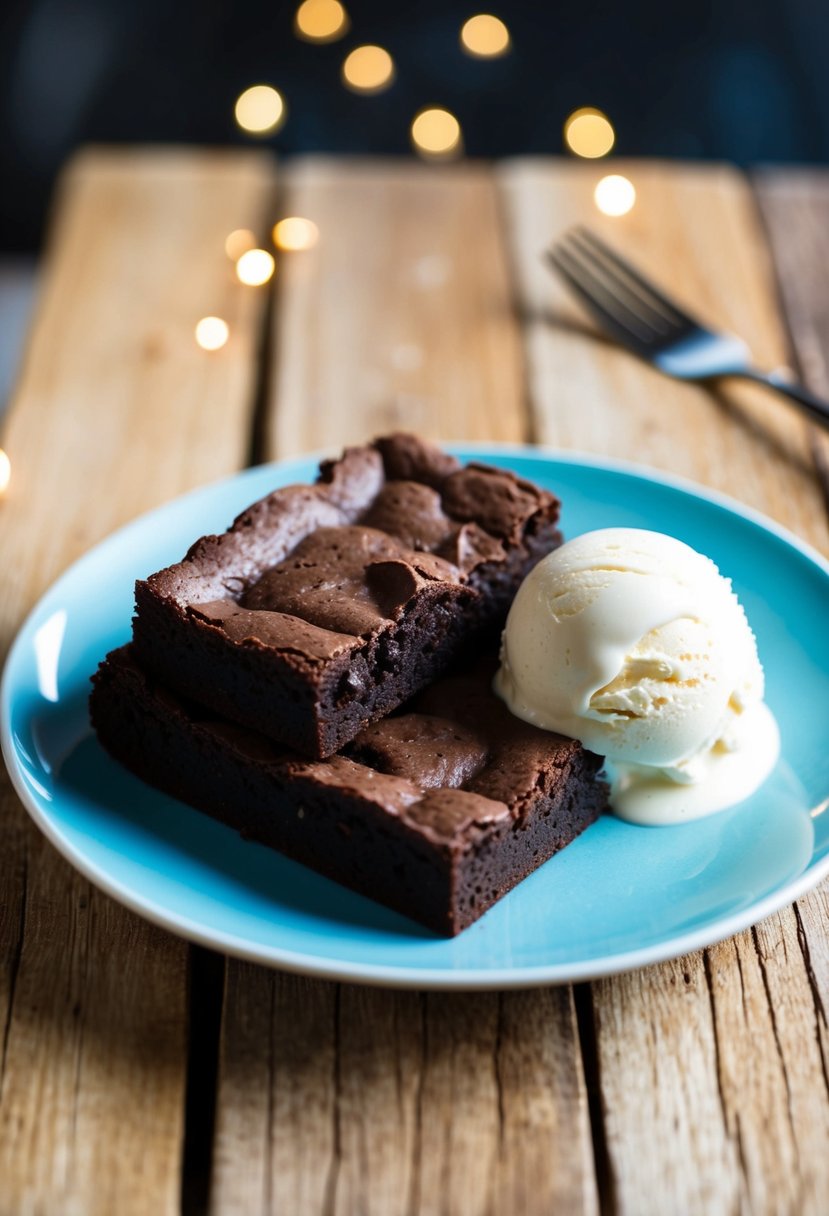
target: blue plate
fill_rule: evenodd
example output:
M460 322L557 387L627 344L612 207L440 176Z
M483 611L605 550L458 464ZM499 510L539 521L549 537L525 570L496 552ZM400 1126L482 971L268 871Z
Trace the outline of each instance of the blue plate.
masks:
M89 731L86 706L89 676L107 651L129 639L134 580L179 558L198 534L222 530L245 505L279 485L313 478L317 461L310 456L254 469L181 498L122 529L83 557L45 595L26 622L9 656L2 687L2 746L16 789L39 827L81 873L130 908L174 932L230 954L314 975L390 985L443 988L493 988L581 980L649 964L720 940L792 901L829 873L829 758L825 727L829 690L829 565L791 535L732 501L634 467L529 449L459 448L461 458L484 458L555 490L564 500L567 535L610 525L646 527L673 534L711 557L732 580L756 633L767 677L767 697L782 730L782 757L772 777L748 802L718 815L679 827L642 829L607 816L540 869L456 940L439 940L409 921L258 845L250 844L205 816L141 784L106 756Z

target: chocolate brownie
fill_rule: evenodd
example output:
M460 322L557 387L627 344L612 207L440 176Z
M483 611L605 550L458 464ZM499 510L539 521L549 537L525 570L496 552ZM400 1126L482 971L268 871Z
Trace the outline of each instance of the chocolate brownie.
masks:
M607 787L597 774L602 761L574 740L539 730L512 716L491 690L494 661L477 665L468 674L440 679L401 712L365 728L346 750L326 760L311 761L296 756L263 736L219 719L171 694L140 669L129 646L111 653L93 678L91 720L104 747L136 775L241 832L246 837L272 847L339 882L414 919L443 935L455 935L595 820L606 805Z
M389 713L442 672L463 651L500 627L520 581L539 559L559 544L557 498L508 472L475 463L462 468L455 459L413 436L395 435L346 451L340 460L323 463L317 484L279 489L241 514L225 534L197 540L183 561L137 583L133 641L142 666L180 693L313 759L332 755L369 723Z

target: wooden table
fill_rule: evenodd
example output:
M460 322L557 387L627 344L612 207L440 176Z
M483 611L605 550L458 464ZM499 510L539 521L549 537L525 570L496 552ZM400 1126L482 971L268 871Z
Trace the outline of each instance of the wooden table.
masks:
M69 563L121 523L183 491L251 463L405 426L444 439L532 441L635 459L713 485L764 511L827 553L828 443L774 396L750 387L712 392L666 380L598 337L542 265L538 253L555 234L586 216L711 318L743 334L764 362L794 361L814 388L829 396L829 175L770 171L748 180L731 168L641 163L621 165L638 189L637 207L621 220L598 217L591 200L597 167L551 159L435 168L400 162L302 159L281 166L261 152L133 151L83 153L66 171L59 194L39 309L3 440L15 472L3 513L2 646L38 596ZM455 995L387 991L310 980L220 958L146 924L83 881L38 834L3 780L0 891L0 1212L90 1216L180 1212L321 1214L781 1213L824 1215L829 1209L829 887L735 938L678 961L575 988ZM247 226L265 236L273 219L293 213L315 219L322 235L315 251L281 257L273 291L239 286L223 250L228 231ZM215 312L230 322L230 343L217 354L199 350L192 335L197 318Z

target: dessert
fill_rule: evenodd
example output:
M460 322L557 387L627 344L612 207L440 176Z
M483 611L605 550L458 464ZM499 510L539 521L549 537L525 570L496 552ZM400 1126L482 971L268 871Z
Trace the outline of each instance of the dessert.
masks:
M131 646L110 653L93 678L91 717L101 743L113 756L142 779L204 811L250 838L273 848L443 934L454 935L478 918L487 908L595 820L606 805L607 788L597 775L602 761L573 740L542 731L512 716L491 690L495 661L479 662L467 673L438 680L402 711L364 729L344 751L326 760L305 760L268 739L180 699L142 670Z
M279 489L244 512L222 536L207 536L196 542L182 561L137 583L134 640L137 658L148 673L187 698L314 759L334 754L370 722L386 715L444 671L459 654L501 627L518 585L532 566L559 543L557 498L506 471L475 464L461 467L455 459L413 436L395 435L347 451L340 460L323 463L317 484Z
M536 566L518 592L507 621L496 688L515 715L542 728L576 737L587 747L606 756L611 785L611 807L624 818L641 823L674 822L706 815L742 800L758 787L774 766L780 746L777 727L764 699L764 679L753 634L729 582L710 560L672 537L638 529L610 528L577 536Z

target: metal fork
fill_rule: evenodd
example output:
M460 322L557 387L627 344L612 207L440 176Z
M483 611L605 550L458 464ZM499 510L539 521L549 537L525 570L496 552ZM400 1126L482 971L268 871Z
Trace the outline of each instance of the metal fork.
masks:
M829 428L829 405L798 383L793 382L787 369L764 372L753 366L748 346L738 337L712 330L688 313L630 263L584 227L576 227L546 253L551 264L567 282L602 328L628 349L667 374L680 379L704 381L729 376L751 380L773 388L794 402L815 422Z

